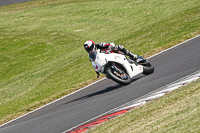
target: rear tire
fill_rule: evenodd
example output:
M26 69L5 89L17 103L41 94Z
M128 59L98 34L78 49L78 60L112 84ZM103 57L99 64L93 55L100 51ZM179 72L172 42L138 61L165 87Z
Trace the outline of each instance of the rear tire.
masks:
M131 79L128 74L127 75L124 71L120 70L122 72L120 75L119 72L116 70L119 68L112 67L108 67L106 71L107 74L109 78L110 78L116 82L123 85L127 85L131 83Z

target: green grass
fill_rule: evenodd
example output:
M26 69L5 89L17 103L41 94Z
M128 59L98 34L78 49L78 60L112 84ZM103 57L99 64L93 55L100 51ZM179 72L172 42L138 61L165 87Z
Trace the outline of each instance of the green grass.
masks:
M83 48L83 43L87 40L92 39L97 43L101 41L108 42L113 42L124 45L127 49L137 54L142 55L147 57L155 53L172 46L185 40L200 34L200 0L153 0L149 1L141 0L108 0L61 0L57 1L49 0L40 0L30 2L8 6L0 7L0 99L0 124L56 99L76 90L96 80L96 75L88 59L87 54Z
M151 133L149 132L158 133L187 133L185 132L199 133L200 131L200 93L200 80L193 83L188 86L182 87L179 89L167 94L164 96L156 100L154 100L142 106L132 110L124 115L114 119L112 119L107 122L103 124L93 128L88 131L90 133L128 133Z

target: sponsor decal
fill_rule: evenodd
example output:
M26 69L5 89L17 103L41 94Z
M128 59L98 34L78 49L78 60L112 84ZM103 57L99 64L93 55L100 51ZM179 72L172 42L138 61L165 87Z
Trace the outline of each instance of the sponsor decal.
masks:
M96 70L98 70L98 66L96 65L97 66L93 65L93 69Z

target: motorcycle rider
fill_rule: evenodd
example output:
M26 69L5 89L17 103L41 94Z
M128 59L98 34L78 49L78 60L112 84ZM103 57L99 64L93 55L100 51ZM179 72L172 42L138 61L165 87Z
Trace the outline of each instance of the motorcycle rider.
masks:
M124 46L120 45L115 45L114 43L110 43L100 42L97 44L93 43L95 42L91 40L89 40L85 42L84 45L85 50L89 53L89 51L93 50L100 49L102 53L104 53L108 54L112 52L118 52L128 56L133 60L137 60L138 56L137 58L137 55L131 52L124 48ZM98 78L100 74L97 72L96 71L97 75L97 79Z

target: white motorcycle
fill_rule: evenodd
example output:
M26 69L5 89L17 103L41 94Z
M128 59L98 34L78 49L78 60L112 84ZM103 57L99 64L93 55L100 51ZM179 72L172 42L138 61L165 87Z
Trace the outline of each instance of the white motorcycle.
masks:
M93 50L89 52L89 59L94 69L97 73L101 73L105 75L109 78L120 84L127 85L131 83L131 79L136 76L140 74L143 74L148 75L154 72L154 68L150 62L148 60L141 56L138 56L138 60L134 61L122 54L114 53L107 54L103 53L101 53L100 49L97 50Z

